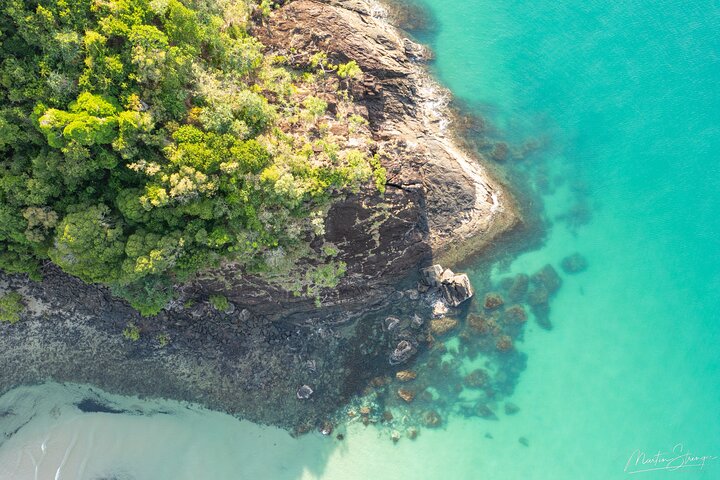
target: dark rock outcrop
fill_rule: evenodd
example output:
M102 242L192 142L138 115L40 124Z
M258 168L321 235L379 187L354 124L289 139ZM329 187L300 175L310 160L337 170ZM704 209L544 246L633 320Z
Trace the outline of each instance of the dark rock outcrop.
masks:
M388 173L385 194L381 196L375 191L361 192L333 205L325 222L325 240L341 249L337 259L346 263L347 273L336 288L322 292L323 304L328 311L347 310L370 303L388 302L396 285L420 264L435 259L454 261L483 248L496 237L514 226L518 219L513 201L502 186L478 162L459 147L446 127L449 114L444 106L449 94L435 84L418 61L426 49L407 38L398 30L376 16L367 3L357 0L320 2L311 0L298 0L289 3L275 12L264 25L256 27L253 32L270 50L288 54L302 69L310 55L322 50L335 62L356 61L363 71L363 78L357 81L352 93L359 112L368 118L375 149ZM246 275L230 264L198 281L194 286L200 291L226 290L230 300L264 315L297 318L318 315L313 298L298 297L257 277ZM459 279L447 287L447 303L454 305L468 293L468 283Z

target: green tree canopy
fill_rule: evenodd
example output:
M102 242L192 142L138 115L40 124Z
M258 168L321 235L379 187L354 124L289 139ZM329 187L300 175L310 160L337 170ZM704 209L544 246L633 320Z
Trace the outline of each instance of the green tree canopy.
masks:
M0 6L0 269L37 275L40 262L49 259L67 272L89 282L107 284L147 315L159 311L172 293L171 284L224 259L261 269L270 252L285 252L309 239L317 228L317 215L334 192L365 183L379 167L359 153L344 155L326 141L320 149L312 146L313 138L278 128L278 119L307 118L318 124L327 104L314 97L304 101L293 84L300 74L283 65L282 59L264 54L262 45L247 33L246 24L256 3L246 0L4 0ZM361 74L349 64L341 72L347 77Z

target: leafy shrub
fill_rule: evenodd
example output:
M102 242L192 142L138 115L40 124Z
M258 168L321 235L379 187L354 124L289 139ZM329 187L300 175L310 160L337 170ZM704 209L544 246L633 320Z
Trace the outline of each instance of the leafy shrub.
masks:
M338 65L337 69L337 73L340 78L347 79L358 79L362 74L362 70L354 60L352 60L346 63Z
M314 117L318 117L324 114L328 106L327 102L317 97L313 96L307 96L303 101L303 105L307 110L310 115Z
M220 312L224 312L228 310L229 306L229 301L225 296L221 295L212 295L209 299L210 303L216 310Z
M166 334L162 333L164 334L160 334L156 337L160 347L166 347L170 342L170 337Z
M13 324L20 320L20 316L24 309L23 299L22 295L16 292L10 292L0 296L0 322L7 322Z
M122 333L124 338L131 341L135 342L139 340L140 338L141 331L139 327L130 321L124 329Z

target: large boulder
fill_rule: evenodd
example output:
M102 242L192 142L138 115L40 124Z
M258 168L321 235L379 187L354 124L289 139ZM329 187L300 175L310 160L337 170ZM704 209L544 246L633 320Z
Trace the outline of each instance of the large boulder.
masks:
M420 271L422 282L431 287L439 287L441 283L441 278L443 274L443 270L442 266L436 264L429 267L425 268Z
M444 279L441 285L442 294L446 302L453 307L457 307L462 303L472 297L474 293L472 286L468 277L466 274L454 274L450 277Z
M425 268L420 271L421 282L431 288L440 288L444 300L446 304L452 307L457 307L462 303L473 296L474 292L471 284L466 274L456 274L450 269L445 269L440 265L436 264Z

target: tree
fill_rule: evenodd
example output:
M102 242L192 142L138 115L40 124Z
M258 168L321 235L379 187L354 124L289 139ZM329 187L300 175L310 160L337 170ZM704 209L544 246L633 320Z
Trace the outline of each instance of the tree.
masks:
M12 324L18 322L21 314L24 309L23 299L22 295L16 292L10 292L0 296L0 322L7 322Z
M121 263L124 257L125 237L117 219L112 217L110 210L107 206L101 204L87 207L83 206L77 206L78 211L68 214L60 223L57 229L54 247L48 252L51 259L64 270L88 282L95 283L110 283L119 279Z

